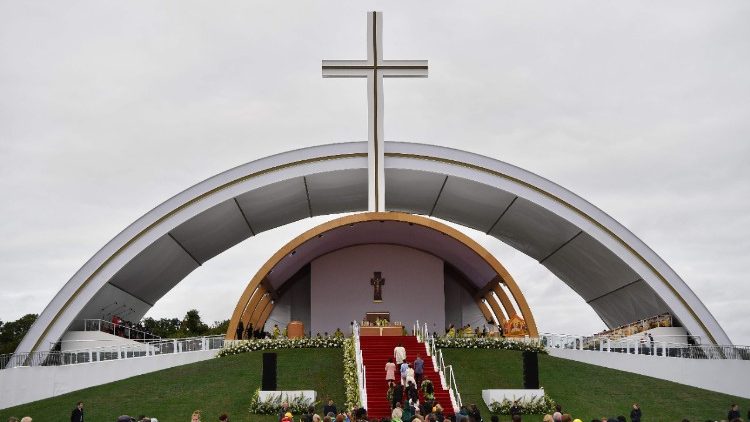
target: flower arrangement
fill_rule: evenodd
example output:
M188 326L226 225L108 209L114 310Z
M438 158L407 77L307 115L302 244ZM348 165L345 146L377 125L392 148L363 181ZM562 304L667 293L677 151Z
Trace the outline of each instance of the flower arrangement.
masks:
M531 414L536 415L551 414L555 412L556 403L545 393L543 396L539 397L532 396L532 398L527 400L520 400L516 403L520 408L520 414L530 415ZM492 414L501 414L505 415L510 414L510 410L513 405L511 401L506 398L501 402L494 401L489 404L488 408Z
M359 386L357 374L357 366L356 362L354 341L350 338L343 340L343 351L344 375L346 402L346 408L351 409L356 407L360 407Z
M308 407L317 405L320 402L313 402L310 398L306 398L299 396L289 400L280 393L277 395L271 395L265 400L261 401L259 395L260 389L256 389L251 399L249 411L255 414L278 414L281 409L281 403L285 400L287 400L289 404L289 411L294 414L302 414L306 412Z
M229 356L248 352L264 350L277 349L306 348L341 348L345 339L334 337L322 337L320 338L300 338L290 339L286 338L270 339L258 339L241 341L235 342L230 346L221 349L216 356L221 357Z
M435 340L435 346L438 348L500 349L505 350L530 351L546 354L546 351L543 345L537 341L530 342L513 340L505 338L481 337L465 337L461 338L447 337L437 337Z

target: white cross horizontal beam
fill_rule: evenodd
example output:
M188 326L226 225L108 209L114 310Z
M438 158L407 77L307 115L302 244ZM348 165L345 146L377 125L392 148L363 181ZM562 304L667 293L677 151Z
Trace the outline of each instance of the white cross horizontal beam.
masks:
M368 78L368 157L369 175L368 202L370 211L381 211L385 209L384 174L383 95L383 78L402 77L428 77L428 60L382 60L382 12L368 12L367 47L367 60L322 60L322 77L327 78Z

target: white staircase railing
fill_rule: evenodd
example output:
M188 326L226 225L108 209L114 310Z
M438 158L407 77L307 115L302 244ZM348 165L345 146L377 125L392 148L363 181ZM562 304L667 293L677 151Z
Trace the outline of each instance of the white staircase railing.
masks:
M462 400L456 381L452 365L446 365L441 350L436 348L435 343L435 339L430 337L425 323L424 329L425 335L424 337L427 353L431 358L434 366L439 375L442 388L448 390L453 408L457 412L462 405Z
M352 333L355 350L355 359L357 367L357 377L361 407L366 409L368 400L367 398L366 383L366 369L363 360L360 344L360 328L358 323L355 320L352 325Z
M419 342L425 342L429 337L429 332L427 327L427 323L420 325L419 321L417 320L413 327L413 332Z

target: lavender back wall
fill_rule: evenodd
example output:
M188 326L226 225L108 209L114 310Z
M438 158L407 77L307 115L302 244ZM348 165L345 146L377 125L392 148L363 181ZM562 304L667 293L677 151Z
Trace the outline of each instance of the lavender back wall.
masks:
M445 323L445 307L443 261L435 256L411 248L395 245L363 245L346 248L323 256L311 262L311 331L313 336L317 333L334 332L337 327L348 334L350 320L362 321L367 311L387 311L391 313L391 321L402 321L410 331L414 321L428 322L430 326L444 327ZM375 271L380 271L385 281L382 291L383 303L373 303L373 288L369 283Z

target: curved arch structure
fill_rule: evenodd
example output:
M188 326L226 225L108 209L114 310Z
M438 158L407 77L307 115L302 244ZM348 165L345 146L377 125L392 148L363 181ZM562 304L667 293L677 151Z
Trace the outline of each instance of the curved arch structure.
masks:
M532 337L539 336L533 315L518 285L501 263L484 248L465 234L433 219L400 212L368 212L343 217L324 223L305 232L289 242L280 249L263 265L250 282L239 299L231 318L227 333L227 339L233 337L240 319L246 327L250 322L256 328L264 325L273 308L273 302L285 289L285 283L306 264L321 256L339 249L366 243L396 244L421 250L436 256L448 264L453 271L460 272L458 279L464 281L464 288L470 292L487 321L505 322L505 315L512 316L519 310ZM515 302L515 308L503 289L504 284ZM501 301L493 305L495 294Z
M433 145L385 142L385 209L433 216L485 232L537 260L585 299L610 328L668 311L681 322L691 335L700 337L702 343L731 344L729 338L699 298L667 264L632 233L598 208L571 192L539 176L509 164L480 155ZM70 279L48 305L18 347L19 351L46 351L77 319L94 318L113 312L130 312L129 319L139 319L153 304L200 264L252 235L310 216L368 210L367 143L360 142L325 145L292 151L257 160L216 175L176 195L141 217L104 246Z

